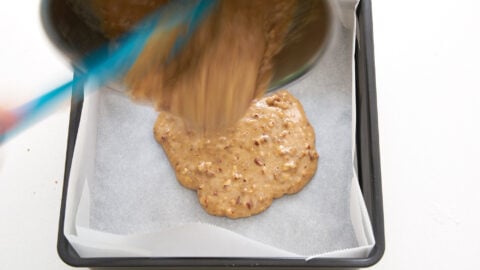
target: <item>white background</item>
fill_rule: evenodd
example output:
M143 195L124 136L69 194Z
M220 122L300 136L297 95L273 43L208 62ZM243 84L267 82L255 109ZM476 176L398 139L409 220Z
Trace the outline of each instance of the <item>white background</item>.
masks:
M384 257L373 269L474 269L479 268L480 216L480 38L480 2L475 0L433 0L413 1L373 0L377 84L386 238L387 247ZM0 269L68 269L56 254L56 243L67 134L69 106L65 103L48 117L0 148ZM9 107L17 105L70 78L71 74L67 63L47 41L39 20L39 1L13 1L1 0L0 31L0 106Z

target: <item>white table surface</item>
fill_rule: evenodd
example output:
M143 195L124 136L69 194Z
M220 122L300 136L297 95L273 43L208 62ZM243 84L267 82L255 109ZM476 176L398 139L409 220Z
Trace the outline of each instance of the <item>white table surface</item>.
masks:
M480 158L480 37L479 20L480 2L476 0L433 0L413 1L373 0L376 63L386 239L385 257L372 269L479 269L480 215ZM68 123L69 107L67 102L48 117L0 148L0 269L69 269L56 254L56 245ZM68 66L47 40L40 24L39 15L39 1L12 1L2 0L0 22L1 45L0 56L0 106L15 106L70 78L71 72Z

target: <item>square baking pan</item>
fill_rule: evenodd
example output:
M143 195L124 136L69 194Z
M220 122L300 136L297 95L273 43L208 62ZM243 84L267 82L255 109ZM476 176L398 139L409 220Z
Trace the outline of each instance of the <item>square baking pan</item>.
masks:
M180 267L184 268L197 267L236 267L287 268L362 267L368 267L381 260L385 247L383 209L382 194L376 96L374 56L371 5L371 0L361 0L357 9L358 26L357 33L355 58L356 90L356 142L358 173L359 182L371 222L376 243L373 249L366 258L317 258L309 260L286 258L187 258L144 257L100 258L81 258L68 241L64 234L64 227L67 191L73 154L83 105L83 83L75 84L72 96L65 169L60 215L57 249L59 255L64 262L70 265L80 267Z

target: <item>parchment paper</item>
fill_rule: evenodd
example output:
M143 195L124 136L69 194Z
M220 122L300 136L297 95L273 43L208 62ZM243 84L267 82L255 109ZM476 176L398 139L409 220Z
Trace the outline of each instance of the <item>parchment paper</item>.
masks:
M183 256L300 257L309 258L321 256L366 256L375 243L353 166L354 103L353 80L353 60L354 15L355 1L341 1L339 20L331 43L319 64L305 77L287 88L303 105L308 118L316 133L316 147L320 156L318 169L313 179L300 193L276 199L268 210L256 216L236 220L208 215L200 206L195 192L184 188L178 183L162 149L153 137L153 124L158 114L151 107L132 103L122 92L106 88L89 96L85 101L71 174L65 224L65 235L82 257L125 256Z

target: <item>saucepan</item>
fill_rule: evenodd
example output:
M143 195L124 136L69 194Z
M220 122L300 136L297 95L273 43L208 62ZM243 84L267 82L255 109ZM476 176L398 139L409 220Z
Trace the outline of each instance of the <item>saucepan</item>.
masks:
M294 37L287 36L288 42L274 60L274 75L269 86L269 90L274 90L282 87L296 80L308 72L321 58L332 38L336 24L334 8L336 1L332 0L300 0L294 21L296 25L297 31L292 31ZM88 12L91 1L75 0L41 0L41 16L43 27L49 39L60 52L66 57L73 67L81 70L85 69L81 61L91 52L102 45L111 42L94 26L98 24L98 20L92 12ZM115 5L123 5L128 2L140 5L146 1L116 1Z

